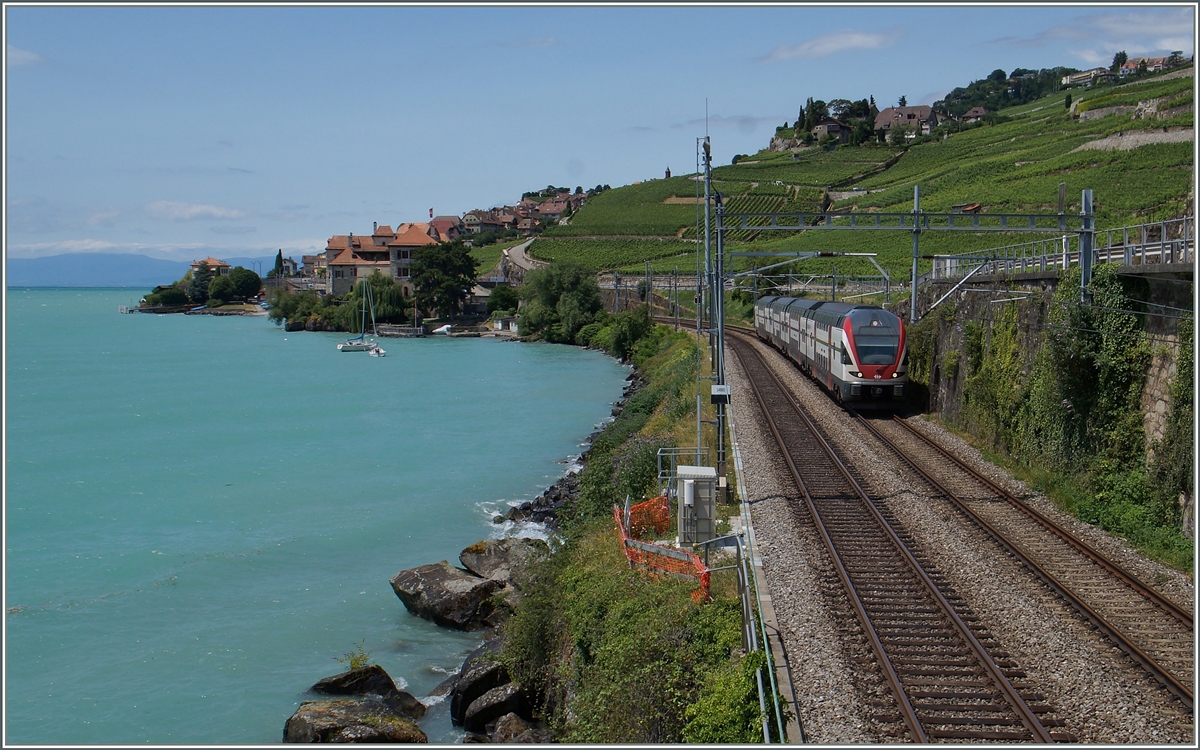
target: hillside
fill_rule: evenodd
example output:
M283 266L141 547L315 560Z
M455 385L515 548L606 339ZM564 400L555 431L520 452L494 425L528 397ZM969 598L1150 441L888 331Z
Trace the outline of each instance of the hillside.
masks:
M965 125L957 132L944 128L903 148L885 145L822 147L780 152L763 151L713 170L714 189L725 195L727 212L818 211L826 204L836 211L911 212L914 185L920 185L922 211L944 213L956 204L981 203L984 213L1049 213L1056 210L1059 182L1066 182L1067 213L1079 214L1082 190L1093 189L1098 229L1182 216L1192 211L1193 141L1182 131L1194 128L1192 69L1125 84L1063 91L999 112L996 124ZM702 232L702 184L689 174L617 188L597 196L572 217L570 225L552 227L530 247L532 256L542 259L572 258L594 269L642 273L648 260L658 272L694 270L697 231ZM906 278L911 267L912 239L906 232L814 231L779 233L744 231L728 234L726 249L873 252L895 278ZM921 254L941 254L985 249L1036 239L1037 235L926 232L921 237ZM835 264L839 274L874 274L868 261L844 258L797 261L796 272L825 273ZM1169 117L1134 119L1130 111L1110 108L1130 107L1154 99Z

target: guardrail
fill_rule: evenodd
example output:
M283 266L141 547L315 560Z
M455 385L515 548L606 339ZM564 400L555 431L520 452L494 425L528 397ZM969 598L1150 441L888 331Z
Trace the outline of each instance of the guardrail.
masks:
M1081 262L1081 235L1065 235L1056 237L960 254L934 257L931 271L917 278L919 284L938 279L958 278L977 271L984 273L1016 273L1064 270ZM1183 218L1095 231L1094 263L1114 262L1129 266L1194 262L1195 242L1194 216Z

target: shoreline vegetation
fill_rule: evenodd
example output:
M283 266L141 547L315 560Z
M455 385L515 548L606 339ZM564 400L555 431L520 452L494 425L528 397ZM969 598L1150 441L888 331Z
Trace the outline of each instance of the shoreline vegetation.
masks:
M696 582L648 576L627 564L611 511L629 497L633 503L658 495L657 450L695 440L696 370L705 349L694 335L652 323L647 306L611 316L602 310L593 275L557 264L527 277L522 319L523 340L538 338L599 348L633 367L622 399L612 409L612 421L590 437L578 470L559 479L538 498L493 519L498 523L511 520L544 524L551 543L515 538L482 541L460 552L461 569L444 560L397 573L390 585L410 612L445 626L485 633L485 643L468 656L460 669L426 697L450 701L451 722L466 732L463 742L761 743L762 722L754 676L764 657L741 650L741 605L733 576L712 575L711 601L696 602ZM356 699L305 701L285 726L285 742L307 737L377 737L379 741L400 741L413 716L383 690L354 687ZM358 685L358 672L341 675L343 681ZM370 658L360 652L360 671Z

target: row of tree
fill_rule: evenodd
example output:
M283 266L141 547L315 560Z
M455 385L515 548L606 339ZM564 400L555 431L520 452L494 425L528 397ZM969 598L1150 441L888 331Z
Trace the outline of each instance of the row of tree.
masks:
M152 306L165 306L189 304L225 304L232 301L244 301L256 296L262 288L262 280L255 272L240 266L234 267L228 275L218 275L206 262L202 261L172 285L146 296L146 304Z

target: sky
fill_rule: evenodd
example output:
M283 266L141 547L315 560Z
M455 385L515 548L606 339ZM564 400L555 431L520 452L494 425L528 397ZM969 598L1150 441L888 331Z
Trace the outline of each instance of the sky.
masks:
M621 185L696 170L697 138L710 135L715 165L762 149L807 99L874 98L879 106L927 104L998 69L1107 66L1122 49L1131 57L1194 53L1195 5L877 5L501 6L87 6L5 3L5 257L26 258L81 252L131 253L173 260L311 254L323 250L329 237L412 221L517 202L524 191L553 186Z

